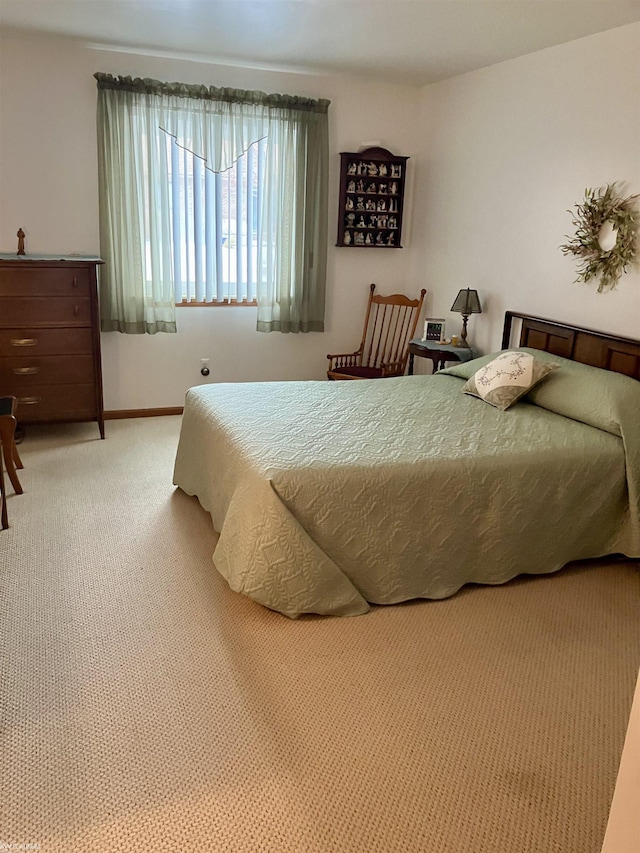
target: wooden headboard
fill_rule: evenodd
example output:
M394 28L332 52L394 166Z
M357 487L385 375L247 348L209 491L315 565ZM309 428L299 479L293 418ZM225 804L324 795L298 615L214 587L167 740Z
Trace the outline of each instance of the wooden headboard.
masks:
M506 311L502 343L502 350L514 345L542 350L552 354L589 365L621 373L640 381L640 341L515 312ZM514 319L521 321L521 329L519 341L515 344L511 342L512 324Z

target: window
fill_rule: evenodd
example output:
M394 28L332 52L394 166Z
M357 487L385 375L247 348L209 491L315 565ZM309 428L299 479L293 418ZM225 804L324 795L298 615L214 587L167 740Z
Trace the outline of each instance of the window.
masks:
M257 331L323 332L327 241L328 101L274 94L98 75L98 152L101 252L106 262L101 275L100 302L102 330L136 334L177 331L175 304L257 304Z
M254 143L225 172L215 173L207 168L205 162L187 148L181 148L172 136L166 135L168 175L170 188L171 244L176 305L233 303L240 304L256 304L258 270L257 263L266 143L264 139ZM147 243L147 269L151 269L150 247Z

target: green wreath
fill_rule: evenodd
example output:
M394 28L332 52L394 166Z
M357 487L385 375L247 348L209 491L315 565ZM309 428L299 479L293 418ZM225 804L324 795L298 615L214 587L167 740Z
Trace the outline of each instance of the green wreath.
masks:
M636 257L636 235L638 224L638 213L632 205L638 194L623 199L616 196L614 183L595 189L586 189L584 202L575 206L577 211L573 216L572 222L576 229L575 236L560 248L564 255L573 254L579 261L577 282L587 283L592 279L599 279L597 292L615 288L619 279ZM603 229L609 231L609 244L604 241Z

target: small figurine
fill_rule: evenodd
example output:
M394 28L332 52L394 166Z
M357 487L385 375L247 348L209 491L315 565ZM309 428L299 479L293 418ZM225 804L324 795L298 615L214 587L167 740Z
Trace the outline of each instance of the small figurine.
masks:
M381 163L379 167L379 175L382 176L386 176L387 174L387 168L386 164L382 163Z
M356 192L356 185L354 180L350 180L347 187L347 192L352 193Z
M354 162L350 162L348 166L347 174L351 175L355 175L356 173L357 164Z
M344 235L344 244L346 245L350 245L351 243L351 233L347 230Z
M17 255L21 256L25 255L25 234L21 227L17 232L18 242L18 246Z

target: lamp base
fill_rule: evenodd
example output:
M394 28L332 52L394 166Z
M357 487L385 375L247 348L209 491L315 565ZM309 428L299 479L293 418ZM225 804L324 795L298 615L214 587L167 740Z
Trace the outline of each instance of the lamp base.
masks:
M468 316L470 315L462 314L463 322L460 338L460 342L459 346L470 348L467 342L467 330Z

